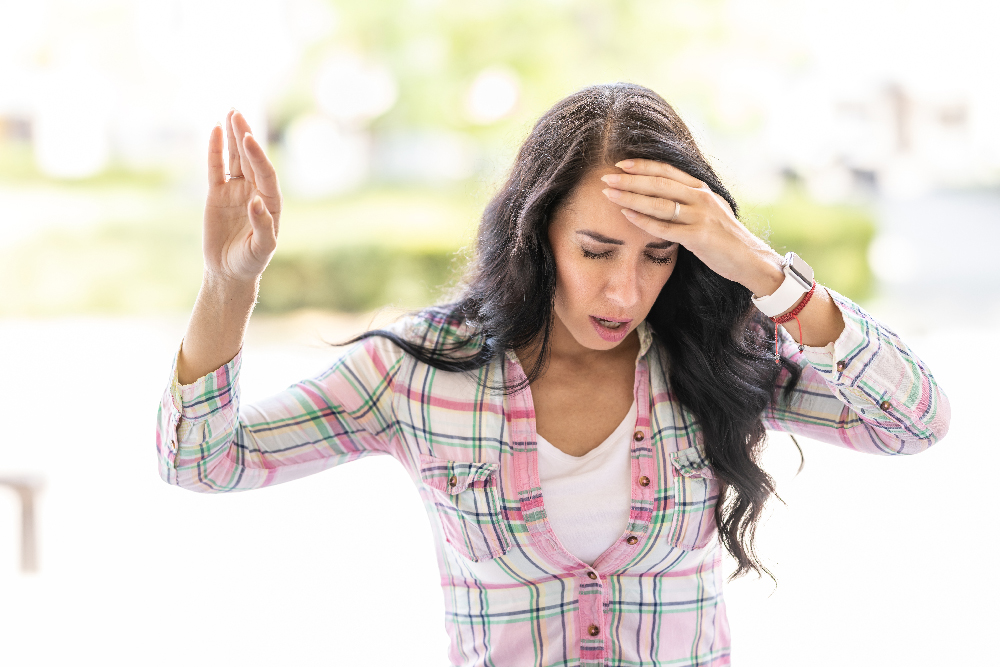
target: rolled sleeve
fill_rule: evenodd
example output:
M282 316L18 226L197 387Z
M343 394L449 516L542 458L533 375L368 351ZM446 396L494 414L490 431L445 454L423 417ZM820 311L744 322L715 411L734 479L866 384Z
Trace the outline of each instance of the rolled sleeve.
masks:
M205 456L204 446L214 441L209 434L231 431L238 419L239 391L238 381L241 365L242 351L222 367L186 385L180 384L177 373L178 351L174 356L169 383L159 406L157 422L157 446L160 477L169 483L176 484L178 462L185 458L184 442L195 442L200 451L187 454ZM215 439L215 445L224 444Z
M777 393L769 413L768 426L798 433L871 453L906 454L920 452L946 435L950 419L950 404L928 368L898 336L852 301L832 290L828 290L841 312L846 326L837 340L823 347L804 346L802 352L790 337L783 333L784 354L799 363L802 372L797 387L785 401ZM791 380L784 372L780 384Z

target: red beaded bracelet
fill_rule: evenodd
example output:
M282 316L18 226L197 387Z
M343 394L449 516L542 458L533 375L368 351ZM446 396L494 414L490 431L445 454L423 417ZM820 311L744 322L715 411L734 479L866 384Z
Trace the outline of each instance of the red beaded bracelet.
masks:
M780 359L778 339L778 324L786 324L794 319L798 325L799 331L799 352L803 351L804 347L802 343L802 328L798 316L809 301L818 284L814 281L811 287L796 307L791 311L783 315L769 318L775 323L775 360L776 364L780 364Z

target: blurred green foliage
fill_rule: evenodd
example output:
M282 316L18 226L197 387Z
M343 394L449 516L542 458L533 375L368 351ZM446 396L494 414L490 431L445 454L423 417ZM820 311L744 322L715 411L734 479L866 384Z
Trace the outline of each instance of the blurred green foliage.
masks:
M258 306L261 312L278 313L301 308L324 309L346 312L365 312L389 303L405 307L418 307L439 301L448 292L466 263L460 253L437 250L412 250L379 246L362 246L333 250L320 254L308 254L276 257L269 265L261 282Z
M798 187L789 187L777 202L767 205L745 206L741 212L742 221L781 254L794 250L814 268L817 281L857 301L862 301L871 295L873 279L867 260L867 249L876 231L873 213L863 206L820 204L811 199Z
M399 98L393 109L373 122L373 132L397 129L447 128L468 133L487 149L515 145L542 112L560 98L586 85L621 80L635 81L654 88L674 103L693 104L706 95L709 88L696 76L677 68L674 56L693 43L705 46L726 40L723 0L622 0L614 3L603 0L441 0L437 1L391 0L368 2L334 1L339 24L333 36L311 48L283 97L271 106L272 124L281 129L298 114L315 108L312 92L313 77L330 49L348 48L388 65L399 83ZM482 69L499 65L512 69L521 81L520 102L512 116L486 126L474 125L463 115L463 98L469 84Z
M328 202L290 203L283 213L279 249L261 280L259 311L276 314L302 308L363 312L388 304L414 309L441 300L455 287L466 265L485 193L373 189ZM75 229L54 229L0 251L0 316L44 316L87 313L142 314L189 311L197 292L201 277L200 211L193 208L139 224L117 224ZM820 205L794 189L772 205L744 205L742 216L748 227L767 239L779 253L794 249L815 268L817 280L856 300L868 297L872 282L865 255L874 230L872 217L863 207Z
M275 313L301 308L365 311L389 303L409 309L440 300L456 282L468 257L480 213L495 182L537 117L554 102L584 85L620 80L636 81L661 92L694 127L703 122L721 135L752 130L747 126L732 127L718 113L710 83L687 58L730 43L723 0L477 0L382 0L375 2L330 1L337 13L337 30L310 48L268 107L270 137L279 142L287 126L300 114L317 111L313 91L315 76L330 53L346 48L389 67L399 87L396 104L369 126L373 135L441 129L462 133L476 144L480 158L476 173L463 182L415 187L372 183L359 192L324 201L286 200L278 250L262 280L259 310ZM143 215L114 217L79 226L55 226L0 247L0 316L188 311L201 279L200 208L192 173L138 172L117 165L90 179L54 182L37 172L27 143L0 144L0 188L39 187L39 197L86 194L96 205L113 194L146 202ZM865 254L875 226L864 207L820 205L793 188L775 204L743 207L743 219L781 252L793 248L816 268L817 279L853 298L865 299L872 283ZM464 95L479 71L496 65L514 70L520 82L520 97L513 114L492 124L476 125L463 112ZM276 144L272 150L280 175L282 155Z

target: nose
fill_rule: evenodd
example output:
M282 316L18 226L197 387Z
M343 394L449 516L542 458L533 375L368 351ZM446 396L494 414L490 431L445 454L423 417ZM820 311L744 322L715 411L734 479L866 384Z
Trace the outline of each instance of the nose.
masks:
M605 295L612 302L625 309L631 308L640 301L640 282L636 267L627 265L617 267L610 277L605 289Z

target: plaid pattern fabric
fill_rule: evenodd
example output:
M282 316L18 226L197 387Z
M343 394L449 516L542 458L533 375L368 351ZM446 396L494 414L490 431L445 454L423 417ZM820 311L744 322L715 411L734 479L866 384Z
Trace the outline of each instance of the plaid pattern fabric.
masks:
M634 385L638 411L631 447L632 495L629 524L621 539L589 567L565 550L549 525L539 482L531 388L506 396L483 387L500 379L525 377L514 353L475 374L443 373L417 361L383 338L368 339L350 348L329 370L254 405L239 406L239 357L191 385L179 386L175 374L159 408L157 438L160 474L166 482L204 493L245 490L284 482L371 454L391 454L408 470L431 516L445 600L451 664L502 667L632 665L713 666L730 664L730 636L722 594L724 574L713 514L720 487L705 456L698 425L672 395L664 370L665 356L643 323ZM949 419L949 403L923 364L897 336L848 300L831 292L844 314L846 329L835 344L803 352L783 333L784 352L802 366L802 378L787 404L776 400L763 417L767 426L873 454L919 453L945 434ZM444 345L464 333L460 325L433 309L393 325L398 332L433 345ZM784 371L775 388L776 397L789 377Z

